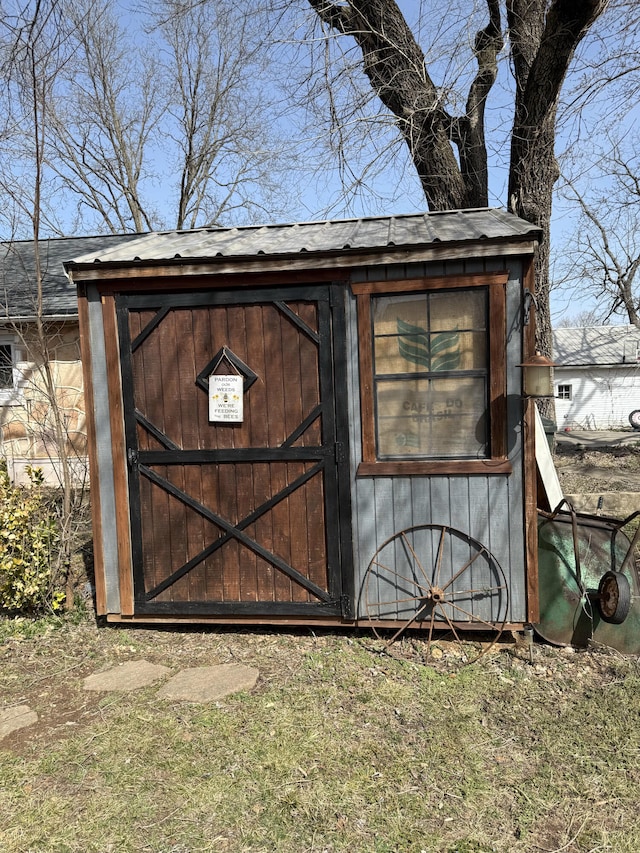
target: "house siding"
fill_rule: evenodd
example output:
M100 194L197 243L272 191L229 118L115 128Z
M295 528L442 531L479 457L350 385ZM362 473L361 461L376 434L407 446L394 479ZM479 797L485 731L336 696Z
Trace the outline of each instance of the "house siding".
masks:
M0 407L0 454L6 461L10 478L17 483L28 483L27 467L40 468L48 485L57 486L62 482L56 438L52 402L46 388L41 351L33 329L29 327L19 337L17 348L20 355L15 367L18 378L13 399ZM65 433L65 451L71 466L72 474L79 485L87 480L87 436L78 324L73 321L65 323L49 323L47 330L47 346L50 367L55 388L55 399Z
M556 419L559 430L575 428L586 429L618 429L630 426L628 418L630 412L640 407L640 365L634 364L609 367L556 367L554 380L556 399ZM559 385L570 385L572 390L572 400L558 399Z

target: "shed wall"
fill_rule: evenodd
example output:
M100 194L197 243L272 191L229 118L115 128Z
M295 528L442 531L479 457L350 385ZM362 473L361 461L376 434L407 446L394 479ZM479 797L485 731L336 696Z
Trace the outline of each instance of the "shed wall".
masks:
M522 266L520 260L495 258L483 261L473 260L440 264L411 264L361 271L352 276L352 281L389 280L427 276L471 274L509 269L509 281L507 285L507 379L508 457L514 467L510 475L477 475L358 477L356 471L362 457L358 352L358 335L355 299L351 297L347 306L347 330L351 468L355 586L357 592L362 589L365 573L375 552L389 537L406 528L424 524L443 524L462 531L485 545L495 557L505 574L509 587L509 621L518 622L526 621L527 604L524 557L525 551L521 383L522 339L521 316L522 294ZM361 595L357 609L360 618L367 618Z
M87 345L83 352L87 372L91 377L93 421L95 428L95 449L92 474L95 478L92 496L94 519L94 534L99 530L99 535L94 535L94 547L96 563L96 586L108 613L118 613L121 609L114 467L110 421L110 411L102 302L96 286L92 285L87 288L86 309L88 317L87 330Z
M509 270L506 298L507 448L512 470L510 474L488 474L424 476L357 476L357 469L362 457L356 300L347 288L345 309L349 422L351 517L353 532L354 587L356 617L366 619L359 595L367 569L376 550L392 535L406 528L427 524L446 525L461 531L484 545L493 555L505 574L509 590L508 622L527 621L525 518L521 384L522 338L522 261L512 256L507 258L398 265L356 270L351 275L352 281L396 280L429 276L476 274ZM93 388L92 410L96 431L95 469L100 485L98 523L102 533L96 540L97 560L101 565L107 613L117 614L121 610L122 582L117 528L116 485L110 420L113 415L109 398L104 338L105 333L104 314L98 286L88 285L86 302L88 341L87 360Z

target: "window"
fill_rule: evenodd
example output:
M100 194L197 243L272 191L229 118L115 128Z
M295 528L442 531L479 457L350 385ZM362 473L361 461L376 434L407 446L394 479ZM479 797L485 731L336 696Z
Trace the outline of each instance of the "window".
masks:
M13 362L12 347L10 344L0 343L0 391L13 390Z
M360 351L363 460L358 472L362 474L391 474L486 471L488 466L505 473L511 469L506 459L505 392L505 289L508 273L451 277L392 282L380 282L351 285L357 297Z
M0 338L0 405L9 405L19 403L19 372L16 366L19 354L16 344L10 338Z
M558 389L557 398L564 400L572 400L572 385L568 384L558 385Z

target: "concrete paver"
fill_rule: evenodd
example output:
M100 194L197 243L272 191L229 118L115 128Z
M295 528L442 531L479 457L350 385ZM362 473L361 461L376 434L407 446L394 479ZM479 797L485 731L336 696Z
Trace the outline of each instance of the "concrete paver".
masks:
M158 697L167 699L206 703L217 701L232 693L253 689L259 676L259 670L255 668L236 664L223 664L218 666L192 668L181 671L162 686L158 693Z
M92 674L84 679L84 689L91 691L129 691L146 687L167 676L171 671L168 667L150 663L144 660L130 661L103 671Z
M18 705L0 711L0 740L13 732L25 727L32 725L38 721L38 715L26 705Z

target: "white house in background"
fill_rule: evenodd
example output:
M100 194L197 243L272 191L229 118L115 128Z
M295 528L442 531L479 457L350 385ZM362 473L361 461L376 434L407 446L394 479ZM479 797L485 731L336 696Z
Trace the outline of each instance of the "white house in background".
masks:
M39 241L39 262L42 280L42 312L37 311L36 255L33 241L0 242L0 462L5 462L12 481L26 482L26 466L41 468L47 484L58 485L60 468L54 436L53 410L44 379L42 348L35 330L39 313L43 322L57 405L61 414L66 437L66 451L77 477L82 480L86 475L86 428L82 369L80 353L78 307L76 290L65 274L63 262L79 255L94 252L98 254L120 243L135 239L141 235L128 234L48 239Z
M603 429L630 428L629 414L640 407L640 328L631 325L575 328L560 328L553 332L556 417L558 428Z

